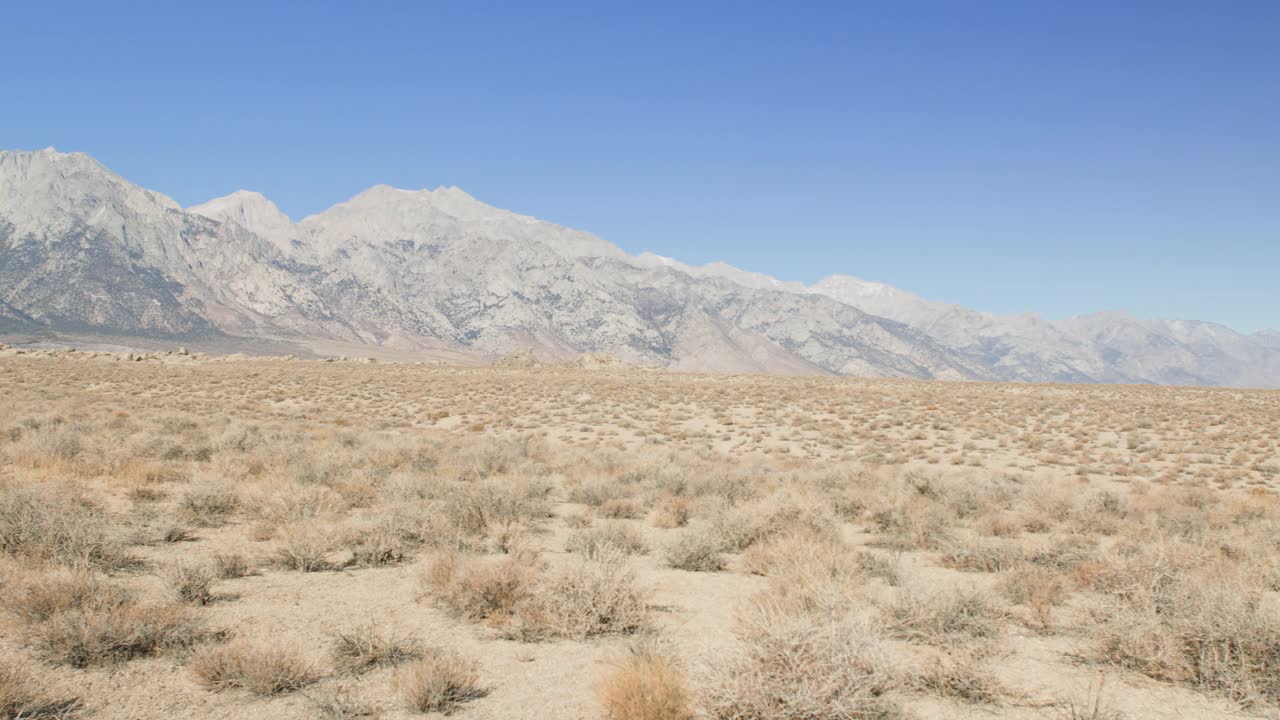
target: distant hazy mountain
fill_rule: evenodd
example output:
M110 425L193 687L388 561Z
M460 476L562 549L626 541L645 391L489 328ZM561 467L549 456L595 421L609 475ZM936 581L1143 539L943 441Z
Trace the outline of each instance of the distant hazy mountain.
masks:
M332 340L414 349L447 346L498 354L529 347L550 360L599 351L634 362L686 369L740 372L818 373L937 378L1280 385L1280 342L1275 333L1244 336L1212 323L1140 320L1114 312L1050 323L1033 315L998 317L930 301L888 286L836 275L810 287L717 263L697 268L648 253L633 257L598 237L485 205L457 188L411 191L378 186L295 224L261 194L243 191L184 210L163 195L133 186L84 154L0 151L0 330L51 328L154 336Z

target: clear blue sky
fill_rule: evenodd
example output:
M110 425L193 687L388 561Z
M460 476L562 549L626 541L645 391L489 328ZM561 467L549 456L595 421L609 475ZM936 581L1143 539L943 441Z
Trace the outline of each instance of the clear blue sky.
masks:
M379 183L413 188L456 184L486 202L594 232L635 253L646 249L694 263L718 260L804 282L840 271L993 312L1041 311L1052 318L1114 307L1139 314L1216 320L1245 331L1280 326L1280 2L994 2L758 3L216 2L185 10L131 2L81 4L9 0L0 21L0 148L85 150L127 178L190 205L242 187L262 191L297 219Z

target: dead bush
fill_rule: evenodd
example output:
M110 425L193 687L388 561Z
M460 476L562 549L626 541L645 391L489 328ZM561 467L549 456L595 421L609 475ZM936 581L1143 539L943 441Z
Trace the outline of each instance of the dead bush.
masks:
M36 676L29 668L15 660L7 658L0 658L0 718L7 720L71 720L79 715L83 706L79 698L71 695L50 693L47 681Z
M724 570L727 566L727 560L722 551L723 543L704 529L699 528L686 533L677 540L664 548L664 559L667 566L676 569L698 572L716 572Z
M481 620L492 617L504 622L514 616L517 607L530 596L540 571L536 565L509 557L494 559L454 552L443 552L436 557L425 579L430 591L438 601L457 614L470 620Z
M74 566L90 565L106 569L123 566L131 563L119 539L111 530L105 513L94 504L73 494L69 489L56 489L36 486L5 489L0 488L0 553L43 560L52 560Z
M1000 631L1004 615L984 594L970 589L930 595L906 592L886 608L890 622L889 629L895 637L937 645L996 637Z
M780 718L814 720L884 719L901 717L901 713L886 695L894 685L893 674L887 669L880 652L878 635L868 624L848 618L816 623L809 618L763 608L740 618L738 649L730 656L717 661L706 680L703 704L710 718L717 720Z
M166 579L168 584L173 591L178 601L186 604L205 605L213 600L212 588L214 577L214 570L207 565L189 564L178 564L171 569Z
M624 523L608 523L599 527L577 531L571 534L566 542L565 551L579 554L589 559L598 559L603 554L614 551L629 555L648 553L648 546L642 534L635 528Z
M206 636L203 626L187 609L176 605L160 605L150 606L126 602L117 604L84 606L57 613L38 628L38 651L48 661L81 668L125 661L136 657L156 654L164 651L189 648Z
M690 720L694 717L691 707L691 699L683 674L674 661L649 643L633 645L629 653L614 662L612 669L597 686L597 693L604 708L606 720Z
M652 516L652 522L655 527L670 529L684 527L688 524L693 515L693 498L685 496L666 496L658 501Z
M375 668L395 665L422 657L423 651L421 643L414 639L382 630L377 624L370 622L335 634L332 650L335 665L340 672L359 674Z
M234 486L227 484L208 484L188 491L183 496L180 507L189 521L206 527L214 527L222 525L239 506L239 498Z
M249 560L241 553L218 553L214 559L214 571L219 578L226 579L234 579L249 576L254 572Z
M189 665L191 672L202 685L211 690L243 689L257 695L268 696L292 692L316 682L320 676L317 670L295 649L277 644L257 644L241 640L222 645L208 646L199 650L193 657Z
M328 560L337 547L339 539L335 537L332 528L325 527L313 522L293 525L281 529L279 542L276 552L276 560L283 568L305 572L315 572L333 569L333 563Z
M440 648L433 648L428 650L423 658L400 668L395 674L393 685L410 709L423 713L437 712L448 714L460 704L485 696L488 691L480 682L478 666L474 661L464 657L454 651Z
M543 637L565 637L579 640L597 636L635 633L647 627L647 595L637 585L634 573L625 565L625 557L617 551L601 553L598 560L583 560L560 570L539 583L534 594L516 608L521 623L519 631L524 640Z

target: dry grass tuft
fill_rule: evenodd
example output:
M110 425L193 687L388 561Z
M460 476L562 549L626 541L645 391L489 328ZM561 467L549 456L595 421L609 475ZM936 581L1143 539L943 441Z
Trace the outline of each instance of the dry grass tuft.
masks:
M489 690L480 684L479 672L477 663L450 650L435 648L428 651L423 658L399 669L394 678L393 684L410 709L423 713L437 712L449 714L461 704L485 696Z
M313 684L321 677L312 664L293 649L276 645L258 645L245 641L236 641L228 644L205 647L196 653L188 666L200 683L211 690L244 689L257 695L268 696L291 692Z
M185 608L175 605L144 606L129 602L115 602L110 604L94 604L57 613L48 619L38 630L38 650L46 660L81 668L120 662L169 650L189 648L207 636L202 624Z
M939 645L994 638L999 634L1005 615L982 593L970 589L925 596L913 593L905 593L885 609L890 621L889 628L894 636L903 639Z
M423 657L423 649L421 643L415 639L387 633L371 622L352 629L336 633L332 649L332 655L335 665L340 672L359 674L380 667L391 666Z
M648 545L640 531L627 523L606 523L599 527L575 531L566 542L565 551L578 554L588 559L598 559L603 555L613 552L631 555L648 553Z
M613 668L597 687L597 693L604 708L606 720L691 720L693 716L690 694L684 676L674 661L648 643L634 645L628 654L615 661Z
M723 543L709 533L699 529L688 533L664 548L664 559L668 567L683 570L697 572L716 572L724 570L727 566L727 560L723 553Z
M866 623L848 619L834 619L820 623L786 613L761 610L743 618L739 631L739 648L735 654L716 664L707 680L702 702L711 720L737 720L747 718L803 718L807 720L866 720L896 718L902 716L896 705L885 696L894 685L893 675L884 665L876 632Z
M8 489L0 488L0 553L40 560L50 560L73 566L90 565L106 569L128 565L131 561L118 537L112 532L105 513L94 504L75 494L39 486Z
M212 586L215 578L214 570L207 565L185 564L178 564L172 568L166 579L168 584L175 594L178 601L182 603L198 605L205 605L213 600Z
M0 658L0 720L71 720L79 715L83 707L79 698L72 696L58 696L50 693L47 684L19 662L9 659Z

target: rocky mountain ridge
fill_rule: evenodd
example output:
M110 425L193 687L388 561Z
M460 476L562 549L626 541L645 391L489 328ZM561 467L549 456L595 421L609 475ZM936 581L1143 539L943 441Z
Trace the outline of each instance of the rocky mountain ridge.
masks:
M1147 321L1113 313L1050 322L1033 315L999 317L924 299L890 286L838 275L808 287L717 263L697 268L647 253L635 257L593 235L486 205L456 187L413 191L377 186L296 224L260 193L241 191L186 209L161 194L134 186L83 153L0 152L0 329L48 328L157 336L215 336L336 341L405 349L464 348L496 356L526 348L551 361L597 352L637 364L727 372L815 373L976 380L1134 382L1280 386L1280 343L1274 334L1241 335L1219 325L1182 321Z

